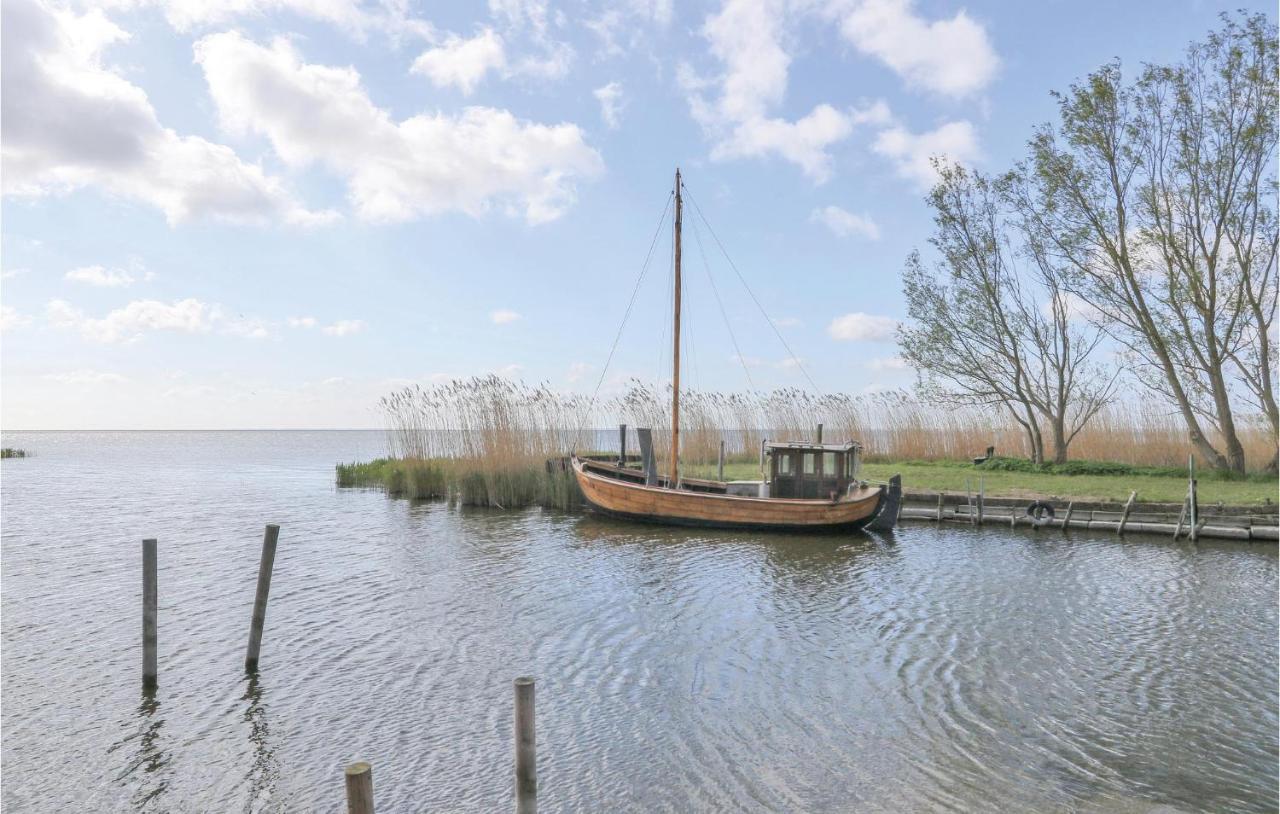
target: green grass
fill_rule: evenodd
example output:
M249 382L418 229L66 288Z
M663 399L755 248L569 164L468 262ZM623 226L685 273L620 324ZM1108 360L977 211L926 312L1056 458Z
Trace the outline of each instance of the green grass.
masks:
M1002 463L1011 459L996 459L978 468L967 462L947 461L868 462L863 464L862 478L884 482L893 474L901 474L906 491L946 491L964 493L967 483L975 492L981 477L987 497L1032 497L1122 501L1128 498L1130 490L1137 490L1139 501L1178 503L1185 498L1187 487L1187 471L1174 468L1138 467L1102 462L1071 462L1061 467L1036 467L1028 462ZM1275 505L1280 482L1275 476L1251 475L1243 479L1230 479L1217 472L1197 472L1199 501L1204 504L1221 502L1228 505ZM754 480L760 477L758 461L727 462L725 476L731 480ZM689 474L696 477L715 477L716 467L710 466L691 467Z
M21 458L30 457L32 453L24 449L5 447L0 450L0 458L6 459L11 458Z

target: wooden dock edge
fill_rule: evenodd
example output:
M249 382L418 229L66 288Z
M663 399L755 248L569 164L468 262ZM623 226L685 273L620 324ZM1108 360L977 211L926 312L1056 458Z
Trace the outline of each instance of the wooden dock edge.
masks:
M1055 517L1037 525L1026 513L1027 507L1037 499L985 497L980 510L963 494L929 491L904 492L899 518L903 521L955 522L969 524L996 523L1016 527L1020 525L1059 529L1084 529L1117 533L1174 536L1179 530L1179 516L1183 505L1174 503L1108 502L1090 502L1038 499L1054 507ZM1261 512L1258 507L1201 504L1196 526L1199 536L1221 539L1280 541L1280 515Z

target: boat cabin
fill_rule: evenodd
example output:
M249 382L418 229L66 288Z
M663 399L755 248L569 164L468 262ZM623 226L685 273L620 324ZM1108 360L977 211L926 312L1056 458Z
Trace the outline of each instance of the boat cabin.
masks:
M841 495L856 481L860 466L860 445L855 442L840 444L828 444L801 442L767 442L763 444L770 497L783 498L823 499Z

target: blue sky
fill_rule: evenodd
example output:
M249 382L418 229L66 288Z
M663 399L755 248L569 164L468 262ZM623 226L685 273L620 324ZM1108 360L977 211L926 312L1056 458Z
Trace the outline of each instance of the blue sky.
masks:
M996 172L1016 161L1034 125L1054 116L1050 94L1115 56L1129 66L1174 59L1237 2L936 2L889 0L567 3L515 0L446 5L346 0L120 0L102 5L49 5L33 0L3 0L3 325L0 419L6 429L377 427L376 398L398 386L491 372L579 391L594 388L679 164L691 192L742 273L820 388L853 392L912 384L896 357L891 328L904 312L898 275L908 251L928 246L928 156L939 153ZM685 233L687 386L724 390L748 385L709 283L689 215ZM668 376L669 240L665 234L603 387ZM806 385L705 231L706 258L755 387Z

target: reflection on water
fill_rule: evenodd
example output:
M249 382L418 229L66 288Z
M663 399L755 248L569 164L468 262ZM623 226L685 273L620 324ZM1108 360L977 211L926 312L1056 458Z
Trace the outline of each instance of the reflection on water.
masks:
M1277 559L1275 546L1200 543L921 525L878 536L794 537L623 524L587 515L467 509L387 499L377 492L333 489L331 463L379 454L378 433L68 433L4 438L39 455L3 464L3 804L21 811L263 811L340 809L343 765L362 758L375 765L379 810L503 811L511 805L511 679L525 673L538 676L539 775L544 810L911 811L917 810L1274 811L1277 805ZM160 687L138 702L140 559L136 541L160 538ZM241 669L264 523L282 526L260 672L246 678Z

